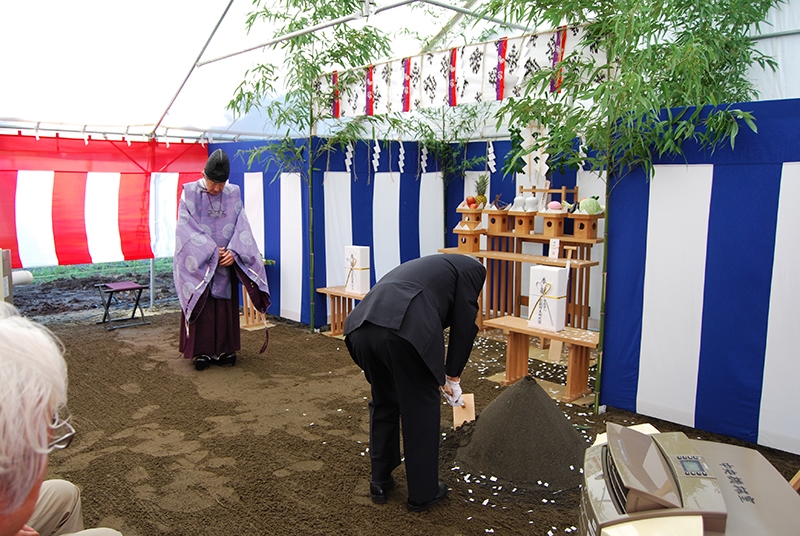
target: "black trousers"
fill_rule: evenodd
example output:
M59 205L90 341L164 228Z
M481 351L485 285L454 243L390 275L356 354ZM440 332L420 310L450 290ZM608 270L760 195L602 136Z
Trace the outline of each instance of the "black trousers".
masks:
M401 463L400 442L400 425L402 421L403 451L405 459L409 501L421 502L432 500L438 492L438 462L441 400L439 390L439 383L413 346L389 330L366 322L345 338L352 358L362 369L371 387L372 399L369 404L370 416L370 453L373 481L389 481L391 471Z

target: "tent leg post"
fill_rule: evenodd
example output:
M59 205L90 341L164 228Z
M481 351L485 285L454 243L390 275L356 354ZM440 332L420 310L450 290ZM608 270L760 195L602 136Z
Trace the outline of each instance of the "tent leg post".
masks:
M155 268L155 258L150 258L150 283L149 287L150 297L150 302L149 307L151 310L154 306L154 290Z

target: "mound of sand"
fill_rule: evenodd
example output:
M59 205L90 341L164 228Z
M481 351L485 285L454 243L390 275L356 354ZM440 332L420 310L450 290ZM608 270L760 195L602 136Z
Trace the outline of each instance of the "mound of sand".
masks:
M529 376L509 387L483 410L476 421L469 443L458 450L458 461L472 471L495 476L517 484L533 487L542 486L554 491L572 488L580 485L584 452L588 445L584 439L544 390Z

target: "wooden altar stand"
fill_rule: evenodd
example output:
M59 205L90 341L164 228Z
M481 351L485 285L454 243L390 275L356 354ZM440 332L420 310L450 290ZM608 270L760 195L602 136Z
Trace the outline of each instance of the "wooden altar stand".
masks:
M345 286L336 286L332 287L320 288L316 292L327 295L330 299L331 305L330 310L330 331L322 333L328 336L341 338L343 336L344 324L348 314L352 311L355 306L355 302L363 299L366 294L359 294L347 291Z

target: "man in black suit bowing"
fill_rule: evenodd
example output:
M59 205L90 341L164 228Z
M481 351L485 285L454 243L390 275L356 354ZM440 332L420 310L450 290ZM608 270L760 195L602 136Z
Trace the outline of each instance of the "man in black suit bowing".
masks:
M440 419L440 387L451 406L463 405L459 380L471 352L477 329L478 298L485 280L485 267L474 258L455 254L437 254L406 262L388 273L374 286L348 316L344 326L345 340L351 357L362 368L371 387L370 416L370 454L372 470L370 489L373 502L384 503L395 482L391 472L401 463L400 442L400 422L401 418L408 489L407 509L421 511L445 498L448 487L438 479L438 462ZM450 327L446 360L443 329Z

